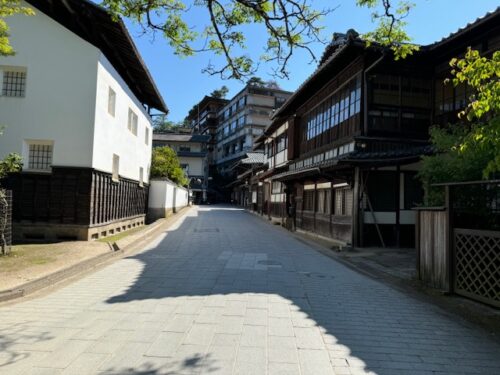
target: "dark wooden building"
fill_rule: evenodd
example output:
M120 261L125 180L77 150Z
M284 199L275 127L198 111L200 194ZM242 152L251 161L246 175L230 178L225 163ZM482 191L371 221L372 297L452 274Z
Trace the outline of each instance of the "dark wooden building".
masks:
M391 246L414 247L415 206L422 202L423 192L416 174L419 169L421 157L433 151L429 144L429 129L431 125L456 122L457 114L466 104L469 93L466 88L443 84L443 80L450 75L449 60L454 57L463 55L468 47L479 49L484 55L500 49L500 12L497 10L438 42L421 48L417 53L403 60L395 60L390 50L375 46L368 47L355 31L351 30L344 34L335 34L333 41L326 49L317 69L299 88L274 115L272 124L265 133L268 161L283 151L287 159L278 166L269 163L269 170L262 175L262 179L278 189L278 182L283 184L279 191L285 193L279 212L290 217L287 225L356 246ZM276 129L282 129L281 134L276 134Z

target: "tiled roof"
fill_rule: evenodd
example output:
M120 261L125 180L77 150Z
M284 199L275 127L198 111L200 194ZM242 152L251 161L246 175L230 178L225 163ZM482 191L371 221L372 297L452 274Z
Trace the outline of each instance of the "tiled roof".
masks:
M247 154L247 158L245 158L241 160L241 164L263 164L267 161L266 160L264 153L252 152L248 152Z
M459 36L463 33L472 29L491 19L500 15L500 6L494 10L487 13L483 16L478 18L472 22L469 23L465 26L452 33L438 41L431 44L427 47L433 49L439 47L443 44Z
M284 112L291 103L301 94L303 89L313 80L315 76L323 70L338 56L351 44L348 42L340 46L321 64L318 67L297 89L285 102L278 110L273 113L272 118L273 119L277 118L280 114Z
M434 151L433 147L428 145L423 146L419 146L406 149L399 149L390 151L378 152L369 152L355 151L339 156L338 160L361 161L371 161L384 160L401 159L401 158L432 154Z
M310 83L313 79L336 59L350 45L365 45L365 43L354 30L349 30L346 34L338 33L334 33L331 43L326 47L321 59L318 67L297 89L292 96L288 98L279 110L275 111L272 117L274 119L278 118L294 101ZM495 10L488 13L484 16L477 19L437 42L427 46L422 46L422 50L434 49L441 46L462 34L500 15L500 6ZM374 44L372 44L372 48L379 48L381 47Z
M412 160L421 156L434 154L435 150L432 146L427 145L425 146L421 146L382 152L373 152L353 151L342 155L338 157L293 170L289 170L274 176L272 178L278 180L293 176L314 174L319 169L330 168L340 164L354 164L366 162L380 162L403 161L408 158Z
M210 137L209 135L191 134L167 133L159 133L153 132L153 141L160 141L183 142L192 142L205 143L209 141Z

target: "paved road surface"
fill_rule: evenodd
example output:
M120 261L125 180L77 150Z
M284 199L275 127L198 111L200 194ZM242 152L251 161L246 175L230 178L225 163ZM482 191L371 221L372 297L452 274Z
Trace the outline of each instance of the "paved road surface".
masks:
M224 374L300 374L305 375L340 374L500 374L500 348L480 332L426 304L411 298L353 271L322 255L286 233L241 210L214 206L195 209L141 253L121 260L46 296L0 308L0 374L7 374Z

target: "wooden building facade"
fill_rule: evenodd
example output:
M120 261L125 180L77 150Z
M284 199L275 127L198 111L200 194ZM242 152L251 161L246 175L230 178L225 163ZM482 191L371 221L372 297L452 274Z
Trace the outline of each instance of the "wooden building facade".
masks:
M442 82L450 75L449 62L451 58L463 55L468 47L478 49L486 55L498 50L500 45L499 10L489 14L437 43L421 47L419 51L405 59L396 61L390 50L375 46L367 47L355 31L350 30L347 34L336 34L333 41L326 49L318 68L274 115L273 122L264 135L267 157L272 158L279 148L281 138L285 138L287 160L284 166L269 165L269 169L263 173L264 181L272 185L282 182L285 195L280 213L288 217L288 226L338 240L353 246L386 246L413 247L415 243L415 206L422 202L423 191L416 175L419 169L421 156L433 153L433 149L429 144L429 128L435 124L444 124L457 121L457 114L466 104L469 93L465 87L453 87ZM274 133L286 123L286 130L280 139Z

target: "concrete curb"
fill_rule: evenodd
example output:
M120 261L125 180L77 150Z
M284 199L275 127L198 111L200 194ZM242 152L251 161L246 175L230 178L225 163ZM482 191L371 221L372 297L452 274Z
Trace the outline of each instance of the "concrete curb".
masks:
M152 224L146 229L135 239L121 246L117 243L109 244L111 252L99 255L42 277L20 285L11 290L0 291L0 303L7 302L11 302L16 299L27 296L46 289L55 287L63 282L94 271L108 264L112 261L138 252L141 247L152 240L169 227L186 215L192 209L192 205L182 209L175 214L167 218L159 220Z

